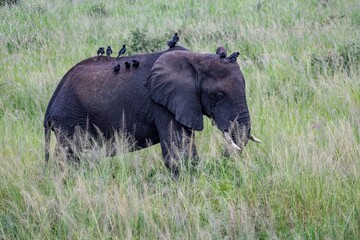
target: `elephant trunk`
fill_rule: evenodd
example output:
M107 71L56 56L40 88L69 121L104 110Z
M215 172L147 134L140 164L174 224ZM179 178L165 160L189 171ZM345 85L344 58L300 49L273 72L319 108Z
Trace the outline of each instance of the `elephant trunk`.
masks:
M224 133L225 140L227 139L228 146L230 142L230 149L234 149L242 151L246 145L250 137L251 125L249 116L245 117L247 118L242 118L238 116L235 120L231 122L230 126L229 131ZM236 149L232 143L236 144L237 148Z
M251 126L250 119L245 120L247 121L241 120L237 120L232 122L230 127L228 130L223 132L224 137L226 141L227 147L230 152L241 152L244 148L248 142L250 140L261 144L261 140L260 140L251 134Z

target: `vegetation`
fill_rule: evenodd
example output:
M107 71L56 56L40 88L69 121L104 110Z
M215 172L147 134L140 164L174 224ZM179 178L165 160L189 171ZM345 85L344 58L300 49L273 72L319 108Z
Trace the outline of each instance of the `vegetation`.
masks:
M0 1L0 132L0 239L104 239L108 238L175 239L266 239L270 238L291 239L359 239L360 233L360 50L360 6L358 0L250 1L221 0L189 1L139 1L79 1L45 1L32 0L28 1ZM197 145L201 161L196 170L184 170L178 181L173 181L163 163L159 146L110 158L105 157L100 146L82 156L87 159L79 166L59 165L52 156L49 167L44 170L43 117L47 104L61 77L80 60L95 55L98 47L110 45L115 51L125 44L129 45L127 54L167 48L166 43L175 32L179 33L181 45L198 52L214 52L217 46L222 45L230 52L239 51L241 55L239 61L247 81L247 97L253 123L252 132L263 140L262 144L249 143L241 156L222 157L223 140L219 131L206 119L204 132L197 133ZM52 155L55 141L52 136Z

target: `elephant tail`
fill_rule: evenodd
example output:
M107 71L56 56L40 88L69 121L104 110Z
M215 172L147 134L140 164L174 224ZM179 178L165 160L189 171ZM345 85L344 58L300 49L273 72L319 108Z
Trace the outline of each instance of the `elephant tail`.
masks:
M51 132L50 121L45 120L44 124L44 128L45 146L45 165L47 165L49 160L50 143Z

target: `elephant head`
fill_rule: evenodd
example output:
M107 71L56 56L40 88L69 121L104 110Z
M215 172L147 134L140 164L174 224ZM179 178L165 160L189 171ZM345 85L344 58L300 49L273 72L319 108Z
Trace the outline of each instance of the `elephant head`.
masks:
M226 140L233 149L241 150L247 143L249 139L255 141L259 140L250 133L251 129L250 116L246 100L245 85L245 80L239 66L236 61L236 53L225 59L222 55L210 54L203 54L186 51L174 51L163 54L154 64L145 86L149 89L152 100L159 104L164 106L174 114L176 121L189 128L199 131L203 130L203 114L212 119L223 133Z

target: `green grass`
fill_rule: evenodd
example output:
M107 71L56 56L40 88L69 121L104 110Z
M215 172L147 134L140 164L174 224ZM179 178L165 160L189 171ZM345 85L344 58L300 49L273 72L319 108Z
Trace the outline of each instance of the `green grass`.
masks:
M161 0L151 3L147 1L0 1L0 239L53 239L57 238L86 239L124 238L159 239L266 239L270 238L291 239L359 239L360 235L360 26L360 4L356 0L320 1L315 0L293 1L262 1L261 7L257 1L169 1ZM197 133L197 144L201 161L196 171L185 170L178 181L173 181L163 163L159 146L110 158L104 157L102 149L94 149L83 157L89 160L79 166L57 165L53 156L48 169L44 170L43 118L46 106L61 77L77 62L95 54L98 47L110 45L116 50L127 43L129 54L167 48L166 43L177 30L182 45L198 52L214 52L219 45L225 46L229 52L240 51L240 63L247 82L247 97L252 119L252 132L263 140L262 144L249 143L242 155L225 158L221 154L224 141L219 131L206 119L204 132Z

